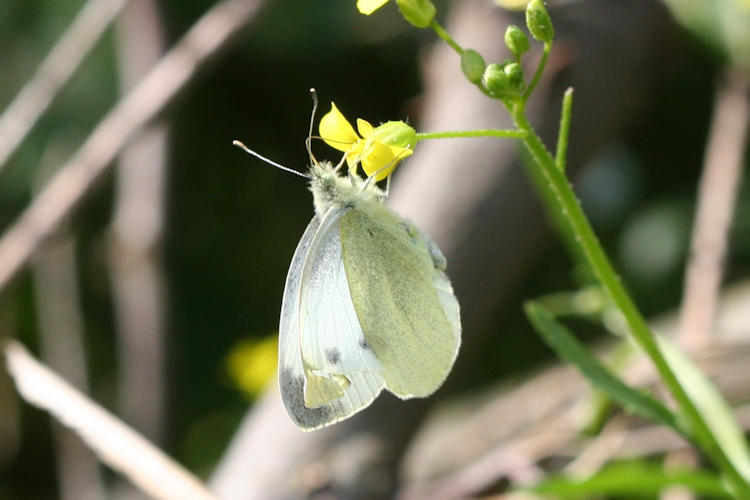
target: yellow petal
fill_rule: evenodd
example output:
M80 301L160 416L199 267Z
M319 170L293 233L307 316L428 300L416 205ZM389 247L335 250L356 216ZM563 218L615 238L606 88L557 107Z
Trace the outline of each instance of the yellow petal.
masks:
M357 0L357 7L361 14L369 15L376 10L386 3L389 0Z
M400 161L409 156L415 152L411 149L399 146L389 145L393 154L397 161Z
M332 101L330 111L322 117L319 126L319 132L322 139L330 146L338 150L346 152L350 150L353 144L357 143L359 138L351 125Z
M360 141L351 149L346 153L346 159L347 165L350 170L355 173L357 172L357 167L361 160L362 151L364 144Z
M361 160L361 164L364 171L367 176L371 176L376 174L375 180L378 181L387 178L396 166L399 160L395 155L391 147L379 141L373 141L363 154Z
M372 125L364 119L358 118L357 121L357 128L360 136L366 139L371 139L374 135L374 129Z
M394 162L393 166L388 169L386 173L383 177L384 178L391 174L397 165L405 158L411 155L414 151L411 149L398 146L389 146L391 150L394 155Z

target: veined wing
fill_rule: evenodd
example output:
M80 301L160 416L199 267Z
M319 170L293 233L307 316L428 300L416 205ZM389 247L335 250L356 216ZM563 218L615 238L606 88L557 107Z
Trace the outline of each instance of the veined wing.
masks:
M302 429L311 430L339 421L368 406L383 388L384 381L380 373L383 369L366 342L353 305L344 265L341 256L341 242L338 224L342 214L349 210L334 205L319 224L314 218L298 246L287 281L282 312L280 355L280 386L285 405L291 417Z
M456 358L460 342L459 306L448 280L444 273L445 259L435 245L411 224L379 203L362 204L362 210L349 210L343 214L338 225L343 241L342 259L347 269L357 271L349 274L350 294L366 340L384 369L383 374L387 389L401 398L424 397L435 391L445 380Z

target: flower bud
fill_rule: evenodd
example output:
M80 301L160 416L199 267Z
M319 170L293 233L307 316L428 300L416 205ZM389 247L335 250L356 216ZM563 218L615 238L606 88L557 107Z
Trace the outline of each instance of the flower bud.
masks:
M481 81L485 68L485 62L481 55L476 51L472 49L465 49L461 55L461 68L464 74L470 82L477 83Z
M493 96L498 97L502 97L508 94L512 89L510 79L504 71L502 66L496 63L490 63L486 68L483 77L484 86L488 89Z
M504 38L506 44L510 51L517 57L521 57L522 54L528 51L530 47L528 39L525 33L518 26L510 25L506 30Z
M522 67L518 63L512 62L505 65L503 69L504 73L506 74L511 85L514 89L518 90L522 90L523 84L523 79L524 75Z
M554 37L554 29L549 15L542 0L531 0L527 6L526 11L526 20L529 31L536 40L546 43L550 43Z
M407 21L418 28L424 28L429 27L435 16L436 9L430 0L396 0L399 8L402 14Z
M417 142L417 137L415 129L402 121L388 121L375 128L374 131L375 137L380 141L391 146L397 146L405 148L413 148Z

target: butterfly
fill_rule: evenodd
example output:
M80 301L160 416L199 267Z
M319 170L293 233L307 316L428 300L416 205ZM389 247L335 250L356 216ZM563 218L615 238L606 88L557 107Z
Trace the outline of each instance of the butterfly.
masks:
M303 430L319 429L345 419L370 405L384 388L401 399L427 397L443 384L454 363L459 349L461 331L459 305L445 271L446 259L433 241L409 222L384 205L386 194L374 181L374 177L363 178L350 169L346 175L341 173L343 162L335 166L327 161L318 162L311 153L308 139L311 165L308 176L316 213L301 238L292 259L285 284L279 325L279 386L283 403L292 421Z

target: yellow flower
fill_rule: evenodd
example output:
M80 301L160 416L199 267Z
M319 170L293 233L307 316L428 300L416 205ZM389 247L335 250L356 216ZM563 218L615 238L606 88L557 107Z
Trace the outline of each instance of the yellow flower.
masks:
M357 0L357 7L360 13L367 15L371 14L376 10L384 5L389 0Z
M408 22L419 28L426 28L430 26L435 17L436 9L433 3L429 0L395 0L401 13ZM384 5L389 0L357 0L357 7L361 14L369 15Z
M225 366L230 377L239 389L251 398L260 393L273 376L276 370L277 362L277 335L271 335L263 339L244 340L237 343L230 351L225 361Z
M392 126L385 127L394 121L375 128L368 122L362 119L357 119L358 134L335 105L331 103L332 107L330 112L321 119L319 127L320 136L325 142L337 150L345 152L346 160L350 170L355 172L359 163L367 176L376 175L374 180L379 181L388 177L402 159L412 154L411 144L394 144L394 142L402 142L393 138ZM413 131L407 124L402 125Z

